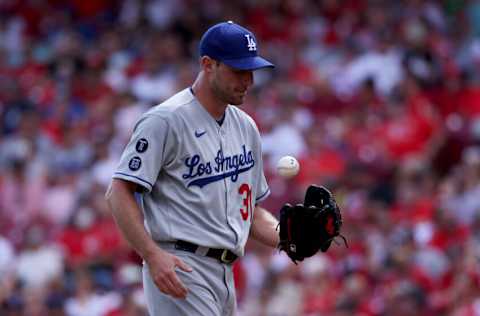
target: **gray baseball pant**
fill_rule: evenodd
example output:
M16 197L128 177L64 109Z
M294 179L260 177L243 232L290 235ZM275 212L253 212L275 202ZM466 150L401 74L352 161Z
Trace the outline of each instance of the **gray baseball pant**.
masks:
M172 316L176 315L185 316L229 316L235 314L236 306L236 301L232 265L221 263L215 259L184 251L175 249L167 245L162 244L161 248L177 256L192 268L193 272L185 272L177 268L176 271L177 275L187 288L188 292L186 299L179 299L163 294L154 283L150 275L148 267L145 263L143 266L143 283L149 314L152 316Z

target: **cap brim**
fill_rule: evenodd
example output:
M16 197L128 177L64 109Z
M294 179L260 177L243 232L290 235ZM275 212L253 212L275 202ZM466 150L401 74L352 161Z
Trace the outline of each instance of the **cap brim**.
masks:
M222 60L223 63L233 68L240 70L255 70L263 68L271 68L275 67L274 64L259 56L254 56L256 57L250 57L238 59Z

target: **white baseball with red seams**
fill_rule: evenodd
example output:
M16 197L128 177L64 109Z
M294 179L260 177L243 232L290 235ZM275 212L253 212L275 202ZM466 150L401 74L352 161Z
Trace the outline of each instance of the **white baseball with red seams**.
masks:
M299 163L296 158L295 158L291 156L285 156L280 159L279 160L277 164L277 173L281 176L286 178L290 178L298 174L300 167Z

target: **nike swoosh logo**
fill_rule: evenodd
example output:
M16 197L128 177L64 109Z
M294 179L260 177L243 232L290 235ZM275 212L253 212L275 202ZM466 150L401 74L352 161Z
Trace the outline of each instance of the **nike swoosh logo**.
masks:
M195 131L195 136L198 138L205 134L206 132L207 131L199 132Z

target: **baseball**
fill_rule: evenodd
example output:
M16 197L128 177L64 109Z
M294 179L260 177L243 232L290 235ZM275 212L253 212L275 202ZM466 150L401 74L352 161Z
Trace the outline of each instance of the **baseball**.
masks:
M285 156L280 159L279 160L277 164L277 171L279 175L286 178L290 178L298 174L300 167L299 163L296 158L295 158L291 156Z

